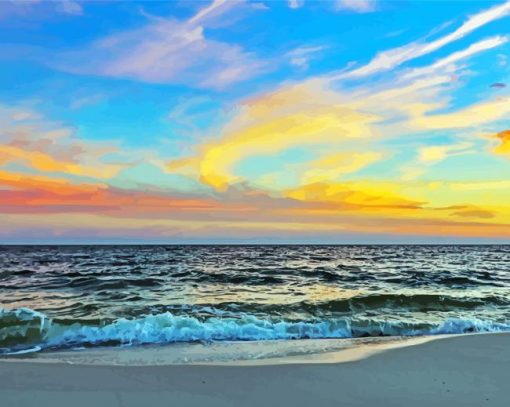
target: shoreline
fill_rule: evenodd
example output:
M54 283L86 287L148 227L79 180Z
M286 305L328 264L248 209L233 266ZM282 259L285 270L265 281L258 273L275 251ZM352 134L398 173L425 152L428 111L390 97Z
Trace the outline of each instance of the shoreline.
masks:
M388 350L417 345L431 341L461 335L448 335L399 336L356 338L241 341L226 341L207 343L180 343L109 347L97 347L82 349L68 349L1 355L0 362L8 362L70 364L81 366L203 366L240 366L339 363L360 360Z
M378 405L423 407L438 406L507 406L510 393L507 376L510 365L510 333L481 333L433 338L422 343L376 351L365 357L348 361L327 363L264 364L252 365L160 365L132 366L84 365L64 363L43 363L26 360L0 360L0 398L8 406L82 406L99 405L122 406L154 406L174 404L181 406L246 406L277 405L308 406L312 404L323 406L337 405L360 406Z

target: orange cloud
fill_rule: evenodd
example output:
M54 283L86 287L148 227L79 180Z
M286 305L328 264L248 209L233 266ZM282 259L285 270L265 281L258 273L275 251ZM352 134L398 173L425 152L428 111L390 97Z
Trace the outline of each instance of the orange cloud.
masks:
M498 154L510 154L510 130L506 130L496 134L495 137L499 140L500 144L493 150Z
M168 193L117 189L104 184L74 184L65 179L11 173L0 170L0 211L2 215L4 231L26 232L31 228L59 235L70 235L83 233L88 236L121 236L144 237L171 236L194 237L221 236L259 236L318 235L322 236L355 233L407 235L431 235L489 237L510 237L510 223L496 213L491 217L493 209L463 205L441 208L428 207L427 203L404 196L394 184L374 183L370 189L366 183L312 184L285 192L286 198L272 198L259 191L230 191L219 199L200 197L172 196Z
M199 198L176 197L161 193L115 189L105 184L73 184L64 179L58 179L41 176L32 176L0 171L0 212L7 213L37 213L102 212L112 214L124 214L128 213L141 215L145 212L152 213L157 212L161 213L181 210L192 211L210 211L220 207L215 201Z

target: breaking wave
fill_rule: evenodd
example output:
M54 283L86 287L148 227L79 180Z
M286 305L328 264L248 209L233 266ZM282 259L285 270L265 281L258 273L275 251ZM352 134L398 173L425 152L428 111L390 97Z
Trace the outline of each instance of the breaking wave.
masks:
M33 352L49 349L58 349L103 346L133 346L147 344L166 344L178 342L213 341L244 341L339 338L351 338L373 336L407 336L510 331L510 323L505 323L472 319L450 319L434 323L428 323L408 321L385 321L363 318L341 318L301 320L265 319L249 314L241 314L237 316L226 316L220 312L216 315L201 318L183 315L176 315L169 312L130 319L103 320L97 321L52 319L42 313L26 308L19 308L12 310L0 310L0 353L7 354Z

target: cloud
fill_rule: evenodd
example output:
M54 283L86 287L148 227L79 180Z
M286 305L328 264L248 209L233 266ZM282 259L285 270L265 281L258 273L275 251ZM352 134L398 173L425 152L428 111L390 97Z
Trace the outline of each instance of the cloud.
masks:
M311 184L325 182L335 181L343 175L355 172L371 164L380 160L384 155L379 152L358 152L342 151L342 152L330 154L316 160L307 164L308 169L306 170L301 179L302 184Z
M498 54L497 57L497 62L498 66L504 68L508 66L508 56L504 54Z
M240 108L240 112L224 129L222 137L200 146L196 156L170 163L168 167L170 171L187 171L196 172L201 181L219 190L224 190L233 184L243 180L234 173L234 166L248 157L257 156L270 156L297 146L306 146L310 147L327 146L331 149L351 140L360 140L371 136L370 122L376 121L376 117L357 111L341 103L332 92L328 93L312 82L287 88L285 87L275 92L245 102Z
M86 106L94 105L106 99L106 96L103 94L94 94L90 95L78 98L72 101L69 106L70 109L79 109Z
M431 146L422 147L419 149L418 162L427 164L436 163L445 159L452 156L459 155L476 152L472 149L473 145L472 143L465 142L461 143L447 145Z
M74 129L24 107L0 108L0 210L3 222L0 235L34 231L43 235L131 236L135 237L274 236L318 233L324 236L358 233L510 237L510 188L505 178L508 162L479 147L485 141L479 137L508 116L510 107L503 89L498 99L487 89L490 99L454 99L465 92L452 93L463 85L464 61L506 42L508 37L496 36L474 42L427 65L412 69L399 68L399 64L456 40L450 35L440 44L426 39L405 46L409 51L403 60L389 61L390 75L377 77L372 81L348 82L335 73L282 85L236 103L216 133L216 120L192 151L181 150L182 158L170 162L162 143L147 161L145 153L134 154L135 162L113 162L111 156L121 151L115 143L93 143L78 139ZM238 2L215 1L204 6L188 21L147 16L147 25L100 39L78 55L73 62L85 72L149 82L179 83L218 88L262 72L268 67L240 46L209 38L209 32L227 22L226 13L237 11ZM193 97L178 101L167 117L175 127L183 128L196 139L203 113L217 107L216 98ZM467 178L462 164L458 172L425 171L443 160L475 152L484 163L475 169L481 182L455 181ZM326 48L319 46L302 46L281 57L304 70L311 60ZM469 18L459 38L490 19L500 18L502 5L497 13ZM496 154L510 153L510 140L505 131L491 136ZM73 102L74 109L98 101L94 95ZM405 157L413 157L403 178L398 179ZM469 172L469 157L462 162ZM134 157L128 149L123 154Z
M418 108L414 113L415 115L411 120L412 124L422 129L447 129L474 128L483 124L490 123L503 118L510 113L510 98L505 97L501 98L480 102L450 113L440 114L426 114L427 107L421 113Z
M335 0L333 5L336 11L345 10L357 13L365 13L372 12L376 10L376 6L377 0ZM289 8L294 9L300 8L304 6L305 0L288 0L287 3Z
M354 78L361 77L392 69L408 61L433 52L447 45L464 37L468 34L485 25L491 22L509 15L510 11L510 1L508 1L472 16L467 19L458 29L451 33L433 41L427 42L420 41L411 43L398 48L391 49L378 54L366 65L341 75L344 78Z
M168 18L151 18L148 24L140 28L117 33L98 40L84 50L64 54L55 65L59 69L80 74L91 74L117 78L123 78L153 83L186 84L196 87L221 89L261 74L269 69L269 65L238 45L206 38L204 29L225 12L232 9L238 2L218 0L200 10L190 19L182 21Z
M416 158L409 164L404 165L399 171L403 174L401 178L403 181L411 181L416 179L425 174L428 168L436 164L449 158L467 154L476 154L476 151L472 142L461 142L457 143L440 145L429 145L418 148L418 153Z
M351 214L356 213L361 217L368 212L377 213L381 216L386 216L391 213L396 213L407 210L414 211L419 210L425 203L404 197L398 191L399 187L397 184L385 182L346 182L340 183L328 182L308 184L292 190L284 191L285 196L301 201L310 203L319 204L316 208L310 205L308 211L344 211Z
M3 188L0 193L1 198L0 213L63 213L76 212L95 213L99 212L122 215L131 214L143 215L145 211L164 213L171 213L181 209L190 212L204 210L210 211L221 206L210 199L194 198L147 191L128 190L115 188L103 183L96 184L86 183L72 183L66 179L60 178L22 174L0 170L0 184Z
M111 177L128 165L119 163L110 163L103 161L105 156L118 151L118 147L108 143L88 143L78 139L74 135L74 129L46 119L35 111L22 108L0 106L0 129L2 136L0 143L0 166L10 164L21 165L42 172L63 173L70 175L86 177L105 178Z
M499 141L499 145L493 150L498 154L508 154L510 157L510 130L506 130L501 132L500 132L495 135L494 138Z
M346 10L358 13L367 13L371 12L376 11L377 7L376 6L376 0L336 0L334 6L336 10Z
M83 8L81 4L79 2L70 0L66 0L61 2L57 2L56 6L56 10L63 13L73 15L83 15Z
M288 0L288 7L292 9L297 9L303 7L304 3L304 0Z
M455 216L464 218L468 218L489 219L494 218L495 213L489 210L481 209L477 207L473 206L454 206L446 209L452 210L452 216Z
M295 49L287 53L287 57L290 59L290 63L295 66L301 69L308 69L310 61L315 57L322 51L328 48L327 46L304 46Z
M237 112L216 138L205 141L192 156L168 164L169 171L194 177L224 196L232 189L256 185L270 191L272 195L299 202L298 206L282 208L277 214L293 219L303 219L308 230L321 222L329 222L340 230L360 232L383 230L396 233L445 234L477 236L501 236L502 225L510 223L510 207L506 205L489 205L484 200L484 184L462 186L458 183L419 179L427 168L451 157L475 153L476 142L465 135L461 138L454 131L461 127L475 134L479 126L504 118L510 108L507 100L503 98L484 100L456 109L452 107L448 91L462 83L452 81L452 75L462 75L463 66L457 64L487 50L492 49L506 42L507 37L496 36L474 43L463 50L452 53L430 65L411 70L395 70L391 78L384 77L370 86L343 86L342 75L326 75L283 86L240 103ZM405 176L397 181L385 182L382 175L400 171L398 164L382 158L402 155L413 149L419 151L413 163L407 166ZM272 164L284 151L291 156L297 147L316 157L312 160L306 158L294 163L285 163L275 170ZM449 144L434 144L426 139L431 130L442 130L441 136L462 140ZM256 163L261 168L256 177L251 177L240 170L245 162ZM494 189L495 202L505 202L510 196L501 189ZM452 207L444 212L436 209L444 207ZM288 182L289 172L295 179ZM271 168L264 172L264 164Z
M169 112L167 118L171 124L185 134L187 138L193 138L203 134L203 129L199 123L206 121L211 121L211 105L215 102L212 98L204 96L189 96L178 100ZM214 116L221 117L221 113L218 113Z
M451 75L459 70L455 63L507 42L507 37L497 36L475 43L463 50L453 53L430 65L411 71L397 72L397 79L384 80L369 87L343 89L341 77L328 75L315 79L310 79L294 85L286 85L240 104L239 111L223 129L220 136L199 146L193 156L168 163L169 171L193 177L221 192L236 184L249 181L239 173L238 166L248 159L261 158L269 159L297 147L312 150L318 159L304 164L295 164L257 176L257 185L284 185L282 177L286 170L300 175L301 184L331 181L350 171L355 172L384 156L384 150L374 150L375 137L398 138L407 132L411 134L425 130L471 128L500 119L509 111L510 105L506 99L483 101L461 109L439 114L434 112L448 108L449 99L442 96L452 85ZM415 179L423 173L423 166L439 162L450 156L472 153L473 142L463 142L449 145L422 147L416 165L406 167L403 182ZM296 54L307 54L306 48ZM442 73L446 66L453 67Z
M494 83L490 85L491 88L502 89L506 87L507 85L505 83L497 82L498 83Z
M422 181L421 177L427 168L451 157L475 153L476 142L465 134L462 138L454 131L460 127L474 134L482 126L503 118L509 113L510 105L505 98L484 100L455 109L447 92L462 83L452 81L452 75L461 75L464 67L458 63L507 42L507 37L495 36L475 43L462 50L452 53L433 63L413 70L394 70L392 78L384 77L370 85L344 86L342 75L326 75L283 86L239 103L237 112L215 138L203 142L191 156L168 163L168 171L194 178L215 189L222 196L237 188L257 186L271 192L271 196L291 199L301 204L296 207L282 208L279 213L305 220L313 225L320 220L340 225L350 231L368 231L372 226L365 221L366 216L381 228L390 228L395 233L410 233L413 224L421 233L434 234L434 225L452 233L478 234L499 233L501 224L510 222L509 206L489 207L484 201L481 186L471 186L472 190L459 191L457 184L431 180ZM446 144L430 143L430 130L442 130L441 136L461 141ZM417 149L418 153L413 163L404 168L400 168L401 156ZM279 157L294 157L296 150L306 152L305 157L291 163ZM384 176L390 177L400 171L406 171L401 180L385 183ZM252 176L241 170L246 163L257 168L257 176ZM456 206L468 208L441 212L436 207ZM481 226L480 220L494 224ZM497 195L500 202L505 202L504 196Z
M225 8L231 7L238 3L238 1L232 0L213 0L210 5L203 8L196 14L188 20L188 24L199 24L205 21L212 16L220 15Z
M66 14L74 16L78 16L83 15L83 8L80 2L71 0L54 1L34 0L25 0L21 1L15 0L5 0L1 2L0 13L0 19L11 16L35 16L39 17L49 13L57 13Z
M509 192L510 190L510 181L504 180L498 180L494 181L482 181L460 182L451 182L449 185L450 188L456 192L463 191L476 191L499 190Z
M464 50L453 53L429 66L426 67L413 69L404 75L403 78L407 79L416 78L414 77L429 75L443 68L447 68L460 61L466 59L484 51L495 48L508 42L508 37L500 36L496 36L485 40L474 43ZM454 71L454 67L450 70Z

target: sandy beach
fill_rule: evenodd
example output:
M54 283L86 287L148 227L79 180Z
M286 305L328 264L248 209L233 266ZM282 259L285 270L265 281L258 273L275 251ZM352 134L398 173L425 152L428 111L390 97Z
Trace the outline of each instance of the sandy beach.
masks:
M262 364L252 365L190 365L118 366L59 363L40 360L4 360L0 362L0 399L3 406L15 407L36 406L154 406L167 405L190 406L258 406L262 405L321 406L506 406L510 395L508 376L510 365L510 333L454 336L376 352L368 351L362 359L352 349L330 355L344 362L326 363L321 362L276 364L269 360Z

